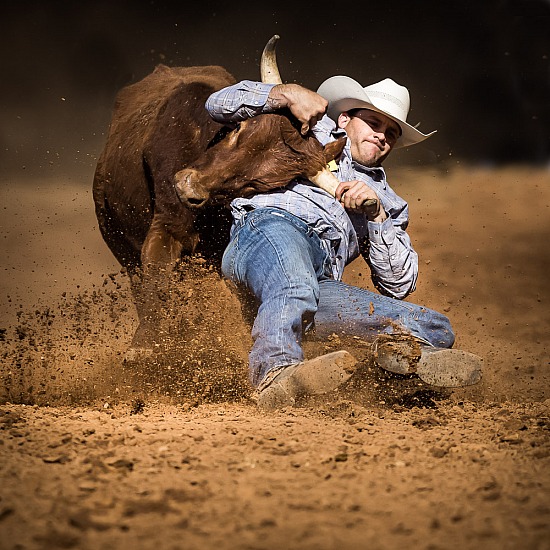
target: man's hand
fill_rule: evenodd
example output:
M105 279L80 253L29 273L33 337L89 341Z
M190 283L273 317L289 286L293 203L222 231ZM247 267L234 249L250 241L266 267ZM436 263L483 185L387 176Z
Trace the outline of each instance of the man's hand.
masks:
M324 98L315 92L296 84L278 84L272 88L268 97L268 105L274 109L289 108L292 114L302 123L301 132L304 136L322 117L326 111L328 103Z
M382 222L387 219L387 215L383 208L377 195L366 183L357 180L346 182L341 182L336 189L335 196L346 209L353 211L365 213L369 221L378 222Z

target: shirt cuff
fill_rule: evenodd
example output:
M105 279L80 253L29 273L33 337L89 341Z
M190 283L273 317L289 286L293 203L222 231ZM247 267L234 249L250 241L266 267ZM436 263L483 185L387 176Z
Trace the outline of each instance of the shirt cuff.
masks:
M250 107L257 109L262 108L262 112L271 112L266 104L270 91L277 84L273 84L251 81L243 81L243 88L251 95L245 99L245 104Z
M381 223L377 222L368 221L368 228L369 240L374 243L380 244L384 244L388 245L392 244L395 238L395 229L391 217L389 217Z

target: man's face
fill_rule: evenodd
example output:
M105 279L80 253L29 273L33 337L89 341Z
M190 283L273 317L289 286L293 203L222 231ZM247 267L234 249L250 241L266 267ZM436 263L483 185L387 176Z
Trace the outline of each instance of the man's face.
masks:
M339 127L345 129L351 143L351 151L353 160L367 167L379 166L390 152L401 134L401 129L397 123L383 114L367 109L355 109L348 112L341 113L338 120Z

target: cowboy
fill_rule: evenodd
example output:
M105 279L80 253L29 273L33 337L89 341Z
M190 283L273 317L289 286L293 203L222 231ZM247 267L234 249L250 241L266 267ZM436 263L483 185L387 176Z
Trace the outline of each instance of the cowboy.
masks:
M351 377L356 367L356 359L344 349L305 361L301 343L305 333L314 329L316 337L323 338L335 332L355 335L375 343L376 363L384 369L402 374L414 374L430 385L450 387L477 384L481 375L481 357L452 348L455 338L449 319L441 313L403 300L415 289L418 272L418 258L406 231L409 220L407 203L392 190L381 165L393 149L420 143L435 132L424 134L407 122L410 101L408 89L388 78L365 87L348 76L334 76L323 82L316 92L295 84L268 84L246 80L212 94L205 105L209 113L218 123L233 124L258 114L288 109L302 125L303 134L311 128L322 145L345 135L347 139L342 155L331 168L340 182L334 197L307 181L296 179L283 188L246 198L235 198L231 204L233 219L230 242L223 256L222 273L236 285L245 305L252 306L254 317L252 332L253 344L249 357L250 378L259 408L272 409L294 404L299 396L325 393L337 388ZM372 280L379 293L342 283L343 268L360 254L370 266Z

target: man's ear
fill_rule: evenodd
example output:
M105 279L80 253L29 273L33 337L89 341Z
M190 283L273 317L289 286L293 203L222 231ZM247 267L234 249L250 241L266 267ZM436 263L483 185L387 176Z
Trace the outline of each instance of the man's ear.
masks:
M342 137L338 139L325 145L324 150L325 159L327 164L331 161L339 158L345 146L346 142L346 137Z
M337 125L339 128L344 129L347 125L351 119L350 115L346 112L341 112L338 118Z

